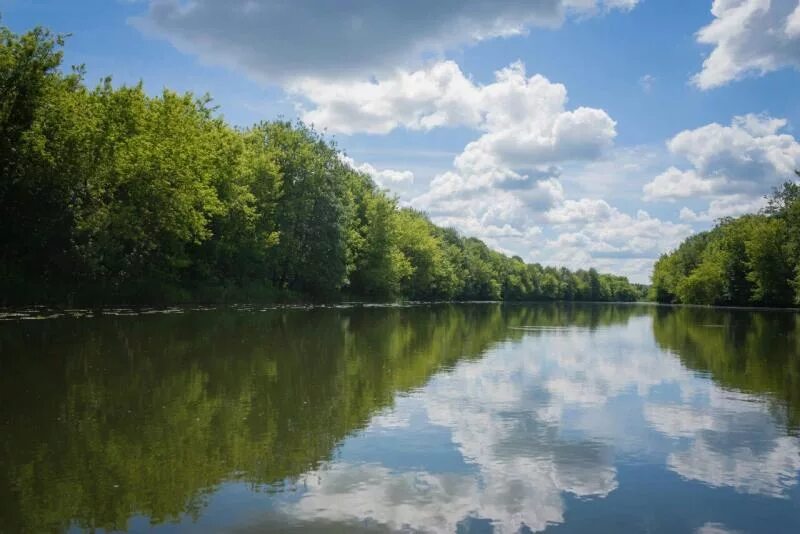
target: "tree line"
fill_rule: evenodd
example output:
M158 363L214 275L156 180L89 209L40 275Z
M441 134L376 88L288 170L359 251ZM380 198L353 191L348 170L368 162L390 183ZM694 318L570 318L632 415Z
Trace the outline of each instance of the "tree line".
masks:
M4 303L221 300L252 299L331 299L344 298L436 300L555 300L632 301L641 297L643 289L623 277L601 274L593 269L575 271L533 264L493 251L481 241L433 224L422 212L399 207L397 201L368 177L345 163L335 145L306 125L278 120L241 128L230 127L216 112L210 98L167 91L150 97L141 85L115 87L108 78L92 89L85 84L83 67L61 68L64 38L39 27L21 35L2 27L0 31L0 289Z
M768 198L767 205L759 213L720 219L712 230L691 236L674 251L661 257L655 265L652 277L652 297L659 302L728 305L787 306L800 305L800 183L788 181L778 188Z

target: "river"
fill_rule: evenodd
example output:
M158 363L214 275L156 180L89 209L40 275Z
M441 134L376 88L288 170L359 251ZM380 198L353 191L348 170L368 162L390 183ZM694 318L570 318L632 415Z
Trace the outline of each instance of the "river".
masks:
M605 304L433 304L398 306L71 311L31 310L0 315L0 532L98 531L231 532L699 532L800 532L800 313Z

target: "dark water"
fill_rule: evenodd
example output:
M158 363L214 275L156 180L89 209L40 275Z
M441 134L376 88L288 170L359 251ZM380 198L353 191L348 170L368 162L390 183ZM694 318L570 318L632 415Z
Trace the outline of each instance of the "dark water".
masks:
M800 314L618 305L550 305L506 306L486 304L286 310L208 310L166 314L71 316L0 321L0 532L35 532L95 530L234 532L362 532L405 531L448 532L800 532Z

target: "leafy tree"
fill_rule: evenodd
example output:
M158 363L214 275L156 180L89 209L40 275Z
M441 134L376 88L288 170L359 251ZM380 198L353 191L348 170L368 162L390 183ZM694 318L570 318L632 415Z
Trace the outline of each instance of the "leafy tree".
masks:
M453 266L444 253L441 241L433 232L433 226L421 213L408 209L403 209L397 215L399 224L398 237L398 246L404 257L409 260L411 273L403 283L403 293L416 300L442 299L450 299L454 297L457 284L457 280Z
M0 277L6 280L9 288L30 289L26 273L37 272L46 280L71 267L65 259L65 250L69 248L70 231L73 225L72 215L66 202L74 195L72 185L59 174L48 172L33 158L47 140L33 132L38 118L44 110L59 108L69 103L60 98L61 94L75 90L79 83L79 73L65 76L58 71L62 58L63 36L57 36L42 28L36 28L22 35L16 35L7 28L0 26L0 229Z
M800 185L788 182L775 190L768 200L766 208L757 214L719 220L713 230L690 237L674 251L661 257L654 267L652 293L656 301L707 304L740 305L746 304L784 306L794 303L800 304Z
M309 293L314 297L335 294L345 282L347 249L346 245L344 193L342 176L346 171L333 148L316 133L303 125L293 126L285 121L260 125L265 141L277 154L276 158L283 180L283 190L277 206L277 225L280 238L275 250L273 280L278 287Z
M747 274L748 280L754 285L751 298L753 302L775 305L786 305L791 303L791 279L792 271L789 265L788 259L784 253L785 229L781 221L775 218L757 218L752 221L749 234L745 243L747 263L749 270Z
M414 271L413 265L402 251L398 243L398 220L395 201L381 194L372 194L365 199L365 230L363 251L356 266L353 287L357 293L368 297L385 298L394 298L401 294L401 284L408 280Z
M720 248L714 248L707 251L699 265L690 274L679 282L676 289L678 296L681 302L704 304L716 304L723 294L724 284L725 254Z

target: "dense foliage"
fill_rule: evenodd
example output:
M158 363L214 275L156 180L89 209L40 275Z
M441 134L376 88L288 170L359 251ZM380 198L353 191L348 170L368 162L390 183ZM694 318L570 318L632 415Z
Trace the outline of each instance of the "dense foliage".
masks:
M655 299L661 302L670 302L704 304L789 306L800 304L800 183L787 182L773 192L761 213L720 220L712 230L694 235L685 241L674 251L661 257L654 267L652 292Z
M642 291L622 277L532 265L491 250L482 242L433 225L423 213L401 208L366 175L345 164L335 146L304 125L279 121L261 123L245 129L232 128L216 115L209 99L168 91L149 97L141 85L114 87L108 79L93 89L84 85L81 67L66 75L61 69L63 40L40 28L20 36L0 27L0 273L0 294L5 302L49 302L156 301L355 297L377 299L636 300Z

